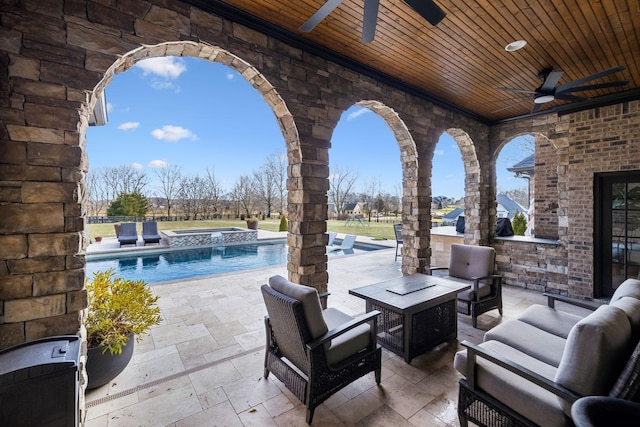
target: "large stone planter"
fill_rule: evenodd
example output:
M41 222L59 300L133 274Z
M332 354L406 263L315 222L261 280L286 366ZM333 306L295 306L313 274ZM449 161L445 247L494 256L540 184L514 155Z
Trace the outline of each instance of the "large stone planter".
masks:
M95 347L87 349L87 360L86 367L88 379L87 389L94 389L103 386L113 379L123 371L131 360L133 353L135 340L133 333L123 348L122 354L116 355L112 355L108 350L103 354L103 346Z
M257 230L258 228L258 221L257 219L255 220L247 220L247 228L253 230Z

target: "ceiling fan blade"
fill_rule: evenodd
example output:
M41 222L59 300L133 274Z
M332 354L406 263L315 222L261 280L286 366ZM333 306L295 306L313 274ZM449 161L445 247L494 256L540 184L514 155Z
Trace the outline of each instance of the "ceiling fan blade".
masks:
M343 0L328 0L325 4L320 7L308 20L299 27L299 30L303 32L309 32L312 30L336 8L341 4Z
M542 108L542 104L534 103L534 105L531 111L531 113L534 113L538 111Z
M543 84L540 89L540 91L545 92L549 92L553 91L554 88L564 73L563 71L551 71L546 78Z
M569 94L565 92L559 94L557 93L555 94L555 98L557 99L570 101L575 102L587 100L589 98L583 97L581 97Z
M433 26L437 25L447 14L432 0L403 0Z
M363 29L362 34L362 43L365 44L373 40L375 36L375 32L377 23L377 19L379 4L379 0L365 0L364 5Z
M498 90L513 92L529 94L534 94L534 95L538 92L534 91L521 89L507 88L506 88L500 87L502 88L498 88Z
M490 112L492 113L496 113L513 107L516 107L525 103L528 103L532 101L530 99L526 99L510 105Z
M616 66L609 69L605 70L599 72L573 81L562 85L557 88L555 92L565 92L569 89L579 86L589 81L601 78L620 71L624 70L624 67L620 66Z
M613 87L619 86L623 86L629 83L629 81L618 81L614 82L610 82L591 85L577 87L564 90L560 91L556 90L556 94L561 93L566 93L582 91Z

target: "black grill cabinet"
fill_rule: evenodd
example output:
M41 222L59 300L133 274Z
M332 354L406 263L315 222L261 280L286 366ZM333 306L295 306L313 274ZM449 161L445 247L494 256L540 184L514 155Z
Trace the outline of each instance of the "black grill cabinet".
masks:
M0 426L77 427L79 419L79 367L80 341L78 336L58 336L37 340L10 348L0 352Z

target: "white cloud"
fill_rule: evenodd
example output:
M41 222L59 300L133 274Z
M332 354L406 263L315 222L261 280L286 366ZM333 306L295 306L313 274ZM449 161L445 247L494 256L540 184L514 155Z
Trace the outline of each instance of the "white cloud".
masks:
M235 79L233 78L235 77L233 73L229 72L226 75L226 79L229 80Z
M361 108L351 113L347 116L347 120L350 121L355 119L365 114L369 113L373 112L372 111L366 108Z
M169 164L168 162L161 160L152 160L152 161L148 163L148 167L153 168L157 168L159 169L167 167Z
M435 156L441 156L445 154L445 153L444 149L438 149L440 150L435 150L434 153Z
M134 169L139 170L140 170L144 168L144 166L142 164L135 162L130 166Z
M187 68L182 59L175 57L157 57L155 58L148 58L137 63L136 66L143 70L144 75L152 74L167 79L177 79Z
M152 136L157 139L172 142L178 141L182 139L189 138L194 140L197 139L197 136L189 130L179 126L165 125L160 129L156 129L151 132Z
M126 122L121 124L116 128L120 130L126 131L138 128L140 125L140 123L138 122Z
M114 108L113 104L109 102L106 103L107 111L108 112L112 112Z

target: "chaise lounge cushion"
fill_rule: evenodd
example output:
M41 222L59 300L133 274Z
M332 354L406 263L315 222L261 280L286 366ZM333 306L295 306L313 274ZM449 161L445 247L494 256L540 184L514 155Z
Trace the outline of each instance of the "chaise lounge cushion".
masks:
M554 381L584 396L593 395L607 395L627 360L630 352L629 345L631 337L631 329L629 321L625 313L617 307L604 305L577 323L569 334L562 359L559 365ZM566 414L570 416L570 404L562 399L561 403Z
M293 283L281 276L273 276L269 278L269 285L275 290L283 294L300 301L303 306L304 316L310 332L313 339L317 338L326 333L329 329L323 317L317 290L314 288Z
M477 381L476 385L490 395L538 425L548 427L563 427L570 425L554 394L534 385L520 376L481 358L477 358ZM553 381L557 369L503 343L495 341L485 341L480 346L539 374ZM467 378L467 351L461 351L455 354L454 367Z
M560 364L566 343L565 339L547 332L529 324L518 320L512 320L498 325L485 333L484 337L484 341L498 341L508 345L532 357L552 366L556 367Z
M331 340L330 346L326 350L327 364L333 366L366 348L369 344L370 340L370 325L366 322ZM329 308L323 311L324 318L329 329L329 331L354 319L352 317L334 308Z
M640 280L634 279L626 279L623 283L618 286L611 298L610 303L612 303L623 297L628 296L632 297L636 299L640 300Z
M536 304L531 306L524 311L517 319L549 333L566 339L574 325L584 318L570 313L556 310L550 307Z

